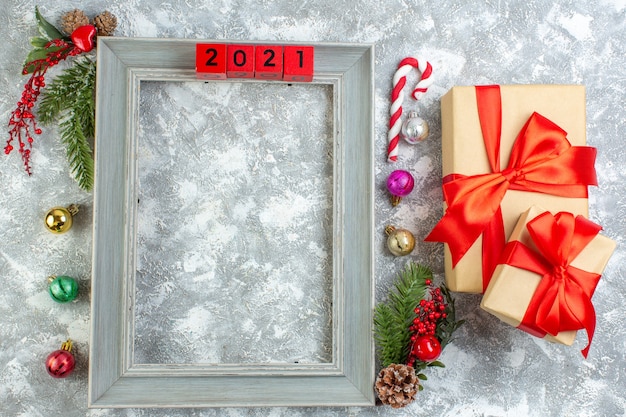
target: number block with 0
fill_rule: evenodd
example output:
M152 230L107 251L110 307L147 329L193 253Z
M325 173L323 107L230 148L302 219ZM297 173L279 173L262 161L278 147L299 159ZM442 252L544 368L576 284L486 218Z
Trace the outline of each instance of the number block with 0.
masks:
M255 70L255 49L254 45L241 45L227 44L227 63L226 65L227 69L226 73L228 78L254 78Z

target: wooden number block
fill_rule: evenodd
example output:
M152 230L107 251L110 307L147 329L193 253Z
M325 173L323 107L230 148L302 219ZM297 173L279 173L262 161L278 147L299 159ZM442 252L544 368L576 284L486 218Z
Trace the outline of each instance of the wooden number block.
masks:
M229 44L227 47L227 78L253 78L255 71L255 56L254 45L235 45Z
M314 68L314 46L284 46L284 61L283 80L286 81L307 82L311 82L313 78Z
M283 46L263 45L257 45L255 48L255 79L282 80L283 66Z
M221 79L226 79L226 44L196 44L196 74L197 78L210 80Z

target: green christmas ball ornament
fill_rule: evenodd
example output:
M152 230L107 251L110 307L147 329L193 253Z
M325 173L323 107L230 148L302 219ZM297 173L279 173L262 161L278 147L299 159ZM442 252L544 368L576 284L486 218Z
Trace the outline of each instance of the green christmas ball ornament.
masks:
M52 276L48 278L49 284L49 294L53 300L59 303L66 303L76 299L79 289L77 280L68 276Z

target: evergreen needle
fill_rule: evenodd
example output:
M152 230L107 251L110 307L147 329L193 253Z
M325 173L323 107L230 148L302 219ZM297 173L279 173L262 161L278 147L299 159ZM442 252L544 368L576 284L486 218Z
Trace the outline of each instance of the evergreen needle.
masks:
M399 278L389 295L387 302L380 303L376 306L374 314L374 334L380 359L384 368L393 363L400 364L405 364L409 353L411 335L409 328L417 316L414 310L420 300L424 298L426 290L426 280L432 280L432 271L427 267L411 262L400 274Z
M94 138L95 124L95 107L94 96L96 69L96 63L84 57L77 60L73 66L67 69L52 81L42 93L43 97L39 105L38 114L39 120L44 124L49 124L58 120L62 144L66 146L67 156L71 170L80 187L88 192L92 189L94 180L94 169L93 152L89 142Z

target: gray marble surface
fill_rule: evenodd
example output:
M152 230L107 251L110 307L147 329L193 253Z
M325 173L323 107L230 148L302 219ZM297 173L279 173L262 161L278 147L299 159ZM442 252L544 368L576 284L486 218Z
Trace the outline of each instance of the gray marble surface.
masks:
M135 363L327 363L332 361L332 185L333 179L332 86L316 84L201 83L142 82L138 141L139 183Z
M468 321L442 356L447 368L429 371L429 378L414 404L400 411L387 408L166 409L90 410L86 409L89 326L89 292L92 195L81 191L70 177L57 130L49 127L37 139L33 153L34 176L27 177L16 154L0 158L0 237L0 416L467 416L626 416L626 359L624 238L626 211L625 129L626 5L625 0L569 1L493 1L476 4L459 1L366 1L350 2L310 1L188 1L152 2L146 0L115 2L96 0L81 2L40 2L42 14L56 23L63 12L80 6L91 16L107 9L119 17L118 36L295 41L367 42L376 44L376 224L381 232L376 241L376 300L383 299L396 274L409 259L393 258L384 248L384 225L393 224L409 228L420 242L441 215L440 98L453 85L532 83L584 84L587 88L587 131L589 144L598 148L597 169L600 185L590 190L590 215L618 245L594 296L598 329L587 361L579 353L586 340L581 334L572 348L548 343L507 327L480 309L477 295L457 295L459 315ZM316 259L299 255L301 248L287 249L284 269L273 264L265 281L251 289L232 281L231 287L193 286L195 276L209 283L218 269L198 258L163 267L149 250L138 264L138 271L161 271L163 277L176 274L181 284L168 293L168 283L146 281L137 285L148 309L167 299L173 310L158 327L148 320L137 334L138 361L232 361L289 360L297 357L316 362L328 361L324 347L328 322L324 305L324 247L306 248ZM248 198L241 204L221 208L244 224L248 220L264 236L263 229L280 230L272 213L286 216L290 223L281 237L288 239L304 226L323 242L328 201L317 197L327 192L327 143L308 144L299 151L320 154L299 170L310 174L311 198L298 201L295 214L277 199L284 189L277 186L290 169L281 152L271 152L271 144L258 144L259 152L235 152L228 157L253 168L256 157L259 179L272 194L266 199L249 192L246 176L232 179L237 187L216 187L201 195L193 186L210 178L183 179L192 170L183 163L191 154L180 156L183 166L170 166L165 173L156 168L167 147L145 145L145 200L139 216L153 217L150 185L169 180L172 202L189 206L188 216L177 221L177 227L192 236L200 224L231 239L236 225L219 217L199 220L193 208L212 203L211 192L243 193ZM181 292L199 288L206 292L237 291L272 302L273 293L290 313L271 315L285 320L262 330L259 322L240 321L240 339L232 338L224 356L206 356L218 349L199 336L208 330L175 307ZM399 60L412 54L432 62L436 80L420 103L406 101L405 109L416 109L431 125L431 138L415 147L402 146L398 164L387 165L385 155L391 79ZM36 35L33 0L2 0L0 12L0 92L0 120L8 120L25 81L19 70L29 49L28 38ZM273 132L254 96L260 91L234 91L230 109L251 104L256 120L246 119L238 126L236 112L224 116L216 106L202 119L182 101L177 86L150 86L155 97L146 99L164 110L180 108L182 140L185 126L205 132L212 117L233 117L233 133L242 126ZM74 339L78 370L66 380L52 380L43 367L45 357L69 337ZM70 233L57 237L43 230L43 216L48 207L79 202L83 209ZM384 183L390 171L397 168L409 168L416 177L416 190L396 209L389 207ZM80 279L81 296L69 305L55 304L47 294L46 276L65 273ZM431 265L441 280L443 268L442 246L419 242L410 259ZM301 116L294 126L281 122L293 135L324 134L324 108L314 108L308 125ZM149 139L177 128L175 118L154 124L148 118L142 133ZM178 250L165 238L154 243L160 232L147 227L139 234L165 251ZM285 285L280 274L289 274L295 264L312 279ZM313 319L316 334L288 336L278 329L296 332ZM257 273L269 262L261 257L241 268ZM204 148L192 165L215 156L216 149ZM317 89L301 93L324 101L330 93ZM188 332L186 343L172 337L172 332ZM291 94L275 90L276 99L294 100ZM215 305L206 305L194 317L210 314ZM251 137L234 144L255 147ZM256 351L254 340L272 340ZM277 241L256 242L270 250ZM245 217L253 208L260 214L253 219ZM303 322L288 319L300 311ZM246 309L254 318L262 313Z

